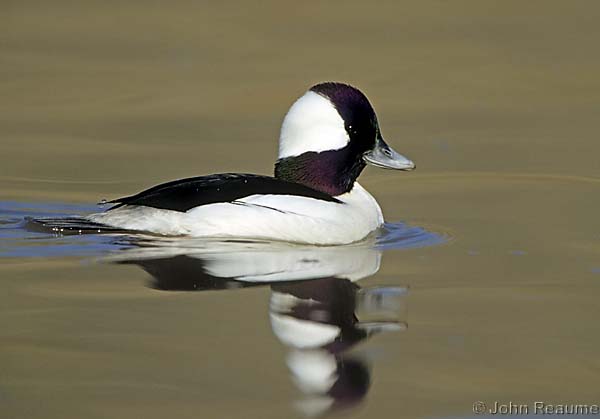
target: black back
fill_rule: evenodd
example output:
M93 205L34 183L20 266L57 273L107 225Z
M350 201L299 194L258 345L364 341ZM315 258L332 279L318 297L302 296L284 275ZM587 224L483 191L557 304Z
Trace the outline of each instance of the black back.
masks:
M111 210L126 205L137 205L184 212L198 206L222 202L231 202L254 194L289 195L302 196L330 202L341 202L328 194L300 184L260 175L227 173L182 179L161 184L134 195L110 201L119 204L109 209Z

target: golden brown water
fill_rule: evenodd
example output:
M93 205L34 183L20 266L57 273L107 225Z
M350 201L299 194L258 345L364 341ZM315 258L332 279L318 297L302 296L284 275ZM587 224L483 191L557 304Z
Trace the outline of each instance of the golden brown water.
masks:
M371 387L355 406L339 411L342 416L373 418L471 417L473 402L598 403L599 384L600 188L598 105L600 101L599 6L594 2L455 2L284 4L276 2L230 4L71 2L5 3L0 20L0 100L0 201L91 205L100 199L121 196L169 179L222 171L271 173L279 125L290 103L314 82L333 79L350 82L364 90L375 106L386 141L418 163L418 171L406 174L367 169L360 181L379 201L388 221L402 221L453 237L444 245L384 251L380 271L358 285L409 286L403 332L379 334L351 349L368 360ZM274 336L269 319L269 286L228 291L169 292L148 288L149 275L136 266L95 262L73 247L50 257L29 257L51 241L20 240L21 255L0 258L0 408L5 418L222 418L276 418L300 416L294 402L303 397L293 383L285 360L288 349ZM14 245L11 238L3 237L4 251Z

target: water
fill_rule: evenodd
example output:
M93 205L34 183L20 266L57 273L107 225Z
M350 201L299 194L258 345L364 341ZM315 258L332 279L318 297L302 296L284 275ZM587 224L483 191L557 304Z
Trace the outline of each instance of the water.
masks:
M0 17L2 28L0 86L0 404L3 418L269 418L323 416L358 418L421 418L474 417L473 403L598 403L600 255L598 104L600 100L599 7L591 2L506 2L322 3L318 5L266 3L249 10L245 4L125 4L54 2L7 3ZM379 201L388 224L375 241L336 249L313 249L256 243L185 242L119 234L56 234L29 228L23 217L70 216L99 210L97 204L173 179L219 172L272 173L279 125L290 103L311 84L329 79L351 82L364 90L374 104L386 142L416 162L418 170L402 174L368 168L359 180Z
M359 243L343 246L310 246L279 242L156 237L142 234L115 232L90 229L46 227L44 220L69 220L99 210L92 206L6 202L0 204L1 245L0 258L65 258L139 267L152 277L145 285L151 289L163 291L235 291L249 287L262 287L270 289L270 296L264 304L273 334L288 352L281 361L289 370L290 381L297 387L299 395L290 398L290 408L297 413L311 417L347 410L360 405L370 389L374 359L370 351L354 352L355 346L378 334L403 331L407 326L405 322L407 287L393 285L362 287L356 282L376 274L380 267L382 252L394 249L407 249L438 245L448 241L446 236L402 223L387 223L375 234ZM264 318L256 318L255 323L264 322Z
M200 249L212 249L221 247L231 243L235 252L236 241L221 242L217 240L195 239L188 238L183 240L131 234L110 234L112 229L102 226L97 230L88 226L83 230L68 223L71 219L75 221L75 226L79 225L78 217L103 210L102 206L11 202L0 202L0 257L49 257L100 256L119 252L130 247L159 248L156 252L160 254L168 249L178 249L183 253ZM416 226L409 226L404 223L387 223L370 238L359 245L366 248L375 248L383 250L411 248L434 245L443 243L449 239L445 235L431 232ZM267 248L276 247L279 243L257 242L248 242L248 245L263 246ZM64 222L65 227L54 227L55 221L50 228L43 224L48 220Z

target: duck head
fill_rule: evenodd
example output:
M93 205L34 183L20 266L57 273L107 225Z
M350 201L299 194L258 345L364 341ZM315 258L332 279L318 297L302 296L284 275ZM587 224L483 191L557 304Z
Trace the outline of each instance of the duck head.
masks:
M414 163L391 148L383 139L375 112L365 95L357 89L349 85L335 82L327 82L313 86L293 104L284 119L280 134L278 159L275 165L275 177L284 180L303 184L317 190L336 196L349 192L367 163L377 167L398 170L414 170Z

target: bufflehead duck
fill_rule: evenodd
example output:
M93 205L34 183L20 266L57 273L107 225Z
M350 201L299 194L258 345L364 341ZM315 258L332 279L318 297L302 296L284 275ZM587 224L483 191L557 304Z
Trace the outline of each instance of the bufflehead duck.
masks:
M313 86L292 105L284 119L280 133L278 158L275 164L274 177L250 174L216 174L173 181L156 186L135 195L109 201L116 205L104 212L89 215L87 220L117 228L150 232L163 235L185 235L197 237L263 239L325 245L344 244L359 241L383 224L382 212L375 199L356 181L366 164L397 170L412 170L416 165L389 147L383 139L374 110L365 95L356 88L343 83L327 82Z

